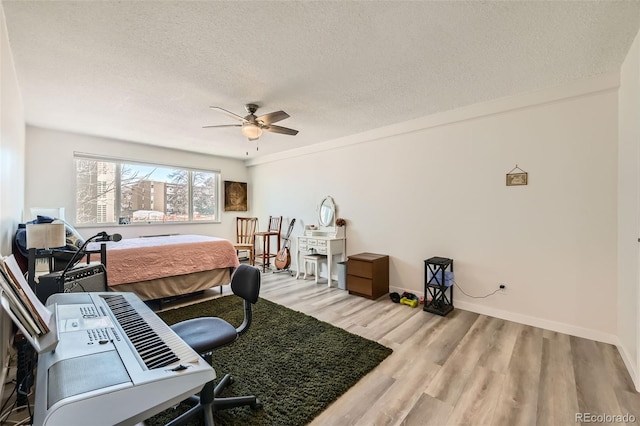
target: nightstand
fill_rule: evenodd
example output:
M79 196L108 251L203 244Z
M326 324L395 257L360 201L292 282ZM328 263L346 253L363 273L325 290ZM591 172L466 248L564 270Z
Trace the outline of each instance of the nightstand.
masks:
M389 256L372 253L360 253L360 254L349 256L347 264L347 289L349 293L365 297L372 299L376 299L389 292Z

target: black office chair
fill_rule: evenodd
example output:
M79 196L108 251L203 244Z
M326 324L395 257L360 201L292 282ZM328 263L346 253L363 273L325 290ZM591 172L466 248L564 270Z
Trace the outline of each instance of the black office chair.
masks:
M233 274L231 280L231 287L234 294L244 299L244 319L242 324L237 328L221 318L213 317L195 318L178 323L171 326L174 332L179 336L208 362L212 363L212 351L232 343L242 334L247 331L252 321L252 304L256 303L259 295L261 279L260 271L256 268L245 264L240 264ZM215 388L213 381L205 384L199 396L191 396L187 401L196 402L195 406L169 423L170 426L185 424L197 414L203 412L205 425L210 426L214 425L212 412L217 410L248 405L253 409L261 408L261 402L254 396L228 397L218 397L225 387L233 383L233 378L227 373Z

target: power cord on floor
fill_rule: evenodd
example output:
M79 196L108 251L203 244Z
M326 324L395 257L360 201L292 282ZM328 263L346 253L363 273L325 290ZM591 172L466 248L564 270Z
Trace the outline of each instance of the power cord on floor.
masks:
M6 410L8 405L12 399L12 397L17 390L18 384L13 381L11 381L15 383L13 389L9 395L5 400L4 404L0 407L0 425L4 424L4 422L6 415ZM13 404L10 410L12 410L16 403L16 400L13 400Z
M13 413L22 410L28 406L14 406L4 414L5 419L0 424L5 425L14 425L29 424L33 424L33 420L31 415L30 415L19 420L8 420L8 417Z
M33 423L33 414L31 408L31 404L29 400L29 397L31 393L30 390L31 387L30 384L33 383L33 368L22 381L22 382L18 387L17 391L17 395L23 396L26 403L27 408L28 412L28 417L32 425Z
M31 408L31 404L29 401L30 392L23 390L23 386L33 377L28 375L22 379L21 383L16 383L13 390L0 409L0 425L13 424L24 424L24 422L28 420L28 424L33 424L33 414ZM8 418L13 412L27 408L28 412L28 417L18 421L9 421ZM18 405L18 395L24 396L24 399L28 402L24 405ZM13 401L11 407L7 408L7 405L15 392L16 397Z

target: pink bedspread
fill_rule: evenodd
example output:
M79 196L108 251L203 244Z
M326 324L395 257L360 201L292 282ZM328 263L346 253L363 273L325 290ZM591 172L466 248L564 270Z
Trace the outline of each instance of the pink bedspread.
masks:
M229 267L237 267L239 263L236 251L232 243L228 240L220 238L198 235L174 235L168 236L123 239L118 242L107 242L107 280L109 286L127 283L132 283L171 276L182 275L214 269ZM90 243L87 248L91 250L100 250L100 243Z

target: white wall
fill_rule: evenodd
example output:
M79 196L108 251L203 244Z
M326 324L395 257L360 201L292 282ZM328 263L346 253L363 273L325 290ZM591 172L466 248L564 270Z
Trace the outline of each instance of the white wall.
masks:
M126 159L178 166L219 170L221 174L221 180L247 181L247 171L243 161L157 147L110 139L27 126L26 135L26 178L25 211L29 212L31 207L65 207L65 218L72 224L75 220L75 180L73 156L74 152L80 152ZM193 233L235 239L235 224L234 219L238 212L225 212L221 209L222 223L155 225L117 225L104 227L79 227L79 232L86 238L103 230L120 233L126 238L157 234L176 233L186 234ZM221 188L221 203L223 193Z
M9 44L3 7L0 4L0 74L1 78L0 103L0 256L5 256L11 254L11 243L21 216L24 197L24 165L25 131L23 105ZM12 334L11 330L12 324L8 316L0 309L0 394L6 381L7 369Z
M347 219L347 254L368 251L389 254L391 291L423 293L424 260L435 255L453 258L456 281L468 294L482 296L494 291L500 283L506 283L507 293L482 299L469 298L456 289L454 306L607 342L616 342L617 322L617 99L618 73L536 93L503 99L384 128L325 144L250 163L256 214L262 218L275 213L300 221L293 235L301 235L303 224L315 223L317 205L325 194L333 196L339 207L338 215ZM505 187L505 174L517 165L529 173L529 186Z
M0 100L1 110L0 145L0 254L7 255L11 253L11 241L21 217L24 197L24 165L25 133L24 114L22 100L15 72L13 58L9 46L8 37L5 23L4 10L0 6L0 18L2 27L0 28L1 76L1 96Z
M640 144L640 100L640 37L636 37L621 71L621 85L619 97L619 165L618 176L619 180L618 207L618 268L619 272L618 297L618 325L619 349L638 390L640 390L640 355L637 350L640 343L640 326L639 322L640 302L640 288L638 240L640 236L640 156L639 152Z

